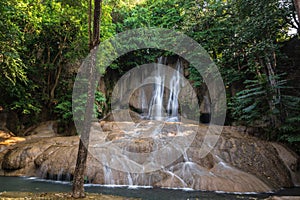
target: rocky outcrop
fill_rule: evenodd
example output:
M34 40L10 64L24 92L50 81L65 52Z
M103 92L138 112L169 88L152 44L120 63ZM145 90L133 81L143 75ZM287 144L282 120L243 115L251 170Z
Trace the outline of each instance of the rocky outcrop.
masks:
M23 133L24 137L25 135L27 139L35 138L48 137L58 136L57 132L59 131L57 129L58 125L57 121L46 121L34 126L30 127L26 130Z
M26 139L22 137L18 137L16 136L12 133L8 131L6 131L0 130L0 152L7 148L8 147L12 145L15 145L17 143L25 140Z
M104 154L96 155L94 150L90 149L86 171L87 181L91 183L126 185L138 185L171 188L192 188L198 190L235 192L265 192L293 186L299 179L299 158L284 146L260 140L246 134L242 134L230 127L225 127L215 147L206 156L201 157L200 147L203 142L208 126L200 125L173 123L165 123L159 134L152 135L154 129L148 127L158 127L157 122L141 121L137 128L133 122L107 122L95 123L92 127L90 146L96 148L95 144L102 144L117 145L119 148L131 153L146 154L165 147L168 142L181 138L191 133L195 133L195 137L187 149L176 159L172 163L154 171L145 171L145 173L135 173L129 170L127 172L114 169L109 166L110 162L101 160ZM67 137L41 137L37 134L34 138L30 138L7 148L0 153L0 175L19 175L36 176L60 180L71 180L74 172L79 138L75 136ZM148 162L150 158L142 155L136 162L142 164ZM115 156L110 157L115 162L122 161L117 159L120 152L115 152ZM182 127L180 135L174 130L174 125ZM125 167L133 166L123 161ZM130 127L135 127L135 131L130 130Z

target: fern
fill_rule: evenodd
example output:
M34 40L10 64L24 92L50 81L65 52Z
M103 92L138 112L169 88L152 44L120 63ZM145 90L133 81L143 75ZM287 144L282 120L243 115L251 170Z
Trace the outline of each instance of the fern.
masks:
M250 126L254 126L263 125L258 122L262 122L265 130L272 134L271 138L279 140L292 146L296 151L300 152L300 146L299 148L300 140L300 97L285 94L291 87L287 86L287 81L280 76L275 77L277 84L275 88L270 88L267 77L266 76L259 79L249 80L244 81L245 89L237 93L231 100L229 107L235 120L239 123ZM278 126L273 126L269 123L272 116L277 118L279 122ZM279 88L282 94L276 94L275 90ZM273 107L270 107L270 102L272 103Z
M264 113L269 113L265 111L268 110L268 93L266 89L266 81L268 80L259 80L255 79L257 80L247 80L243 83L246 85L244 90L241 91L236 94L236 96L231 99L231 103L229 104L229 108L231 111L235 120L240 123L242 124L249 125L253 125L258 121L263 121L263 120L265 116L261 114Z

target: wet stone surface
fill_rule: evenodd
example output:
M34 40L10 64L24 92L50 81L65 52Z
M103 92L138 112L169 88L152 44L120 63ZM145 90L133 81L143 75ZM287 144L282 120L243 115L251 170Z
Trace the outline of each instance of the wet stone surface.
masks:
M167 188L191 188L197 190L237 192L263 192L274 191L284 187L291 187L299 181L299 173L298 169L299 159L295 154L281 145L263 141L240 132L230 127L225 127L214 148L206 156L200 157L201 149L207 129L205 125L173 123L165 123L160 128L161 122L145 121L140 121L138 125L132 122L108 122L94 123L91 130L90 141L90 154L88 160L86 174L88 182L98 184L131 185L149 186ZM44 133L40 138L38 133L33 137L26 137L13 145L6 145L0 153L0 175L11 176L18 176L22 175L70 181L74 173L79 139L77 136L63 137L52 136L46 137ZM170 158L172 162L168 163L156 170L148 170L156 164ZM183 150L178 150L176 145L189 145ZM186 142L186 137L192 137L190 143ZM144 173L134 171L135 169L144 170ZM179 125L181 131L176 131ZM106 152L110 148L113 152ZM121 167L116 169L112 165ZM176 152L181 154L175 156ZM162 148L165 152L161 153Z

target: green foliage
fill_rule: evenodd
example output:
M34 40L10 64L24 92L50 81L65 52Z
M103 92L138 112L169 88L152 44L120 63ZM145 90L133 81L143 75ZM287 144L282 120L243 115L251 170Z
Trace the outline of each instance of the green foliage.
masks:
M300 129L299 125L300 121L300 97L288 95L284 95L282 98L283 105L284 109L284 114L282 119L283 121L282 125L279 128L279 133L276 135L278 140L290 144L299 154L300 152L300 145L299 147L300 141Z
M15 85L17 81L26 82L27 78L25 70L26 67L22 60L20 55L23 50L22 44L23 40L21 29L14 22L15 18L15 14L17 10L13 5L18 2L12 1L0 1L0 14L1 12L0 21L0 63L1 79L0 84L7 85Z
M96 91L95 94L95 98L94 111L96 118L101 119L99 118L103 117L103 112L106 101L105 95L99 91Z
M281 80L282 76L276 77L277 83L276 89L280 88L282 92L275 97L276 91L268 83L269 78L265 77L263 79L249 80L244 82L246 88L239 92L234 96L229 104L230 113L237 123L249 126L259 126L265 129L269 133L269 139L277 140L288 143L296 150L300 152L300 148L296 146L300 144L300 129L299 125L300 119L300 97L288 95L284 94L292 88L286 86L286 80ZM272 119L279 120L276 124L272 123ZM270 107L270 102L271 102L274 107Z
M129 28L152 27L160 27L172 29L179 29L183 19L180 10L180 1L169 0L165 1L159 0L148 0L150 1L145 1L139 4L134 7L127 9L126 8L115 10L116 14L114 15L118 15L123 21L119 23L119 29L123 31Z
M277 108L278 104L276 95L279 90L278 86L272 85L271 79L276 78L276 73L272 74L267 65L271 64L270 68L274 68L277 64L273 58L278 52L278 45L276 42L286 37L289 24L286 19L291 16L290 5L293 3L286 1L281 3L275 0L271 0L255 1L251 0L225 1L197 1L193 0L183 1L178 0L174 1L148 0L130 9L124 9L118 14L123 21L121 30L125 30L129 28L156 26L180 30L199 42L209 53L214 60L218 65L223 76L225 83L229 88L244 81L247 86L246 90L239 91L238 95L231 100L231 96L227 95L232 106L232 114L236 120L244 120L250 125L259 120L268 121L271 116L282 111L281 107ZM189 78L193 81L195 87L199 87L203 84L200 75L192 66L189 70L190 74Z
M284 91L288 90L284 76L278 76L277 71L282 56L279 42L290 39L286 31L297 23L292 20L295 13L293 2L289 0L280 1L274 0L222 0L218 1L214 0L203 1L193 0L146 0L142 1L134 0L119 1L103 0L100 35L102 41L111 37L117 33L130 29L142 27L161 27L183 32L201 44L207 51L218 66L228 91L229 114L235 122L253 126L264 126L273 133L272 138L288 142L294 145L299 143L299 98ZM88 1L54 0L13 0L0 2L0 68L1 74L0 85L2 96L0 100L0 105L10 110L15 110L20 116L25 115L37 119L41 110L48 110L48 118L57 118L65 122L72 121L72 114L71 93L76 70L80 64L80 60L88 54ZM155 62L160 55L172 55L172 52L166 52L155 49L141 49L122 56L113 62L109 68L121 75L134 67L147 63ZM103 94L96 92L95 97L95 114L98 118L102 116L103 107L106 100ZM189 78L195 87L201 88L203 84L202 77L196 69L189 66ZM86 94L77 99L79 105L86 101ZM167 45L174 45L175 40L162 41ZM84 107L79 107L75 112L84 112ZM128 40L128 48L133 46L132 41ZM240 86L242 82L245 87Z
M102 40L104 40L108 39L116 34L116 24L113 23L113 19L111 15L112 13L113 7L109 5L102 5L102 11L101 22L100 35Z
M85 11L87 7L87 3L83 1L78 4L73 4L70 2L53 1L27 0L16 1L4 1L0 3L1 14L0 19L0 66L1 74L0 85L4 98L0 98L0 105L9 110L15 110L22 118L22 115L28 115L34 118L38 118L39 113L43 107L49 111L48 120L51 116L53 107L58 100L70 90L64 85L59 84L61 76L72 82L72 75L65 66L69 67L79 59L85 56L88 52L87 25L87 15Z
M61 119L67 121L71 120L73 116L72 111L72 102L70 101L64 101L60 103L55 106L55 113L56 113L61 116Z
M190 75L189 76L189 80L192 81L194 87L196 87L196 88L201 86L203 84L203 80L201 75L196 68L195 68L191 66L190 66L188 70L189 70Z
M69 96L69 97L62 101L58 103L55 107L55 113L58 115L62 122L69 122L74 120L73 116L72 103L71 96ZM94 117L99 118L103 117L103 110L105 105L106 99L103 93L97 91L95 92L94 111ZM87 98L87 94L83 94L78 98L74 100L73 100L76 105L74 112L77 114L74 116L81 116L82 118L78 120L83 120L86 102Z
M266 76L264 76L259 79L247 80L244 82L245 88L237 93L232 99L231 103L229 104L229 108L234 119L239 122L251 126L256 126L258 122L265 127L268 122L268 115L273 115L274 110L270 110L269 106L269 102L272 101L273 94L271 89L268 84L268 80Z

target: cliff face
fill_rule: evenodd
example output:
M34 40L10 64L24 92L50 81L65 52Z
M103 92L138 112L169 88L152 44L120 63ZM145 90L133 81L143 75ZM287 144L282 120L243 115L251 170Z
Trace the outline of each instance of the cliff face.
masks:
M160 85L162 88L162 109L169 114L174 112L171 107L177 98L180 107L178 110L179 114L189 118L199 118L200 114L200 105L204 100L204 96L209 97L208 89L204 83L199 86L195 87L194 86L195 81L189 79L191 75L189 63L185 60L176 56L170 56L164 57L162 56L158 58L159 68L153 63L146 64L134 67L121 72L120 69L114 69L108 68L104 76L99 83L99 89L106 96L107 104L104 114L108 114L112 110L121 108L123 109L128 108L139 113L143 116L149 114L152 107L153 99L157 92L156 87ZM161 83L157 83L156 79L161 78L162 82ZM207 104L210 104L210 99L207 97ZM173 76L178 76L178 79L173 80ZM178 75L175 75L178 70ZM163 59L162 63L159 62Z

